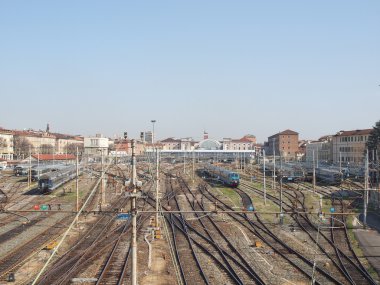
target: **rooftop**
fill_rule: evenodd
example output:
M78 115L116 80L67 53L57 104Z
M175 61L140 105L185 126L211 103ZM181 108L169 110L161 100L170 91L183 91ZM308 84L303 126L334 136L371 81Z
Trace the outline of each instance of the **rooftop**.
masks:
M72 154L59 154L55 155L51 154L35 154L31 156L33 157L31 158L39 159L40 161L49 160L72 160L76 159L76 156Z
M369 135L372 131L374 129L361 129L363 130L358 130L342 131L338 132L335 136L346 136L363 135Z

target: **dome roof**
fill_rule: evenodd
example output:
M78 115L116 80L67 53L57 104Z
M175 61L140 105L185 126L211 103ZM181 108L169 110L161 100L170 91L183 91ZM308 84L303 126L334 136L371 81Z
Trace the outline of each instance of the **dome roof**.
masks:
M217 150L221 149L221 143L215 140L209 139L208 139L201 141L199 144L199 149L208 150Z

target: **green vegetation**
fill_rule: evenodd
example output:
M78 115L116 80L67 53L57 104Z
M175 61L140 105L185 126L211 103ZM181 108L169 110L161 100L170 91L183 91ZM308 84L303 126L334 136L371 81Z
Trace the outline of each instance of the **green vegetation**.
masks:
M225 196L231 200L234 206L241 206L241 200L240 196L233 188L219 187L212 187L215 189L219 190Z
M375 280L379 280L379 276L376 271L369 263L367 259L363 258L360 258L365 255L359 245L359 243L356 238L354 232L354 230L352 228L352 222L353 218L351 215L350 228L348 225L348 221L347 219L348 236L352 247L355 253L359 258L361 262L362 262L364 266L370 274Z
M62 197L63 201L69 203L75 203L76 201L76 186L75 181L68 183L60 187L56 190L58 194L59 197ZM79 187L79 200L80 200L85 197L85 196L88 191L88 187L81 187L81 184Z

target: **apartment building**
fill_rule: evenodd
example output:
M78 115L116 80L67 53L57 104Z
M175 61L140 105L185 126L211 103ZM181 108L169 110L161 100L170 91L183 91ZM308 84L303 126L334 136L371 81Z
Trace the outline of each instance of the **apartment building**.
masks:
M278 133L269 137L268 136L267 153L269 155L273 155L273 149L276 155L280 155L286 159L295 160L297 159L297 155L299 151L299 143L298 145L299 138L299 134L296 132L288 129Z
M13 134L12 131L0 128L0 158L6 160L13 160L14 150Z
M363 129L361 130L341 131L332 137L332 141L333 147L332 146L333 158L333 163L339 163L340 161L344 164L363 164L365 156L366 145L369 136L373 129Z
M331 163L333 160L333 149L332 136L324 136L315 141L311 141L306 144L306 161L308 162L312 162L314 156L314 161L316 161L326 163Z

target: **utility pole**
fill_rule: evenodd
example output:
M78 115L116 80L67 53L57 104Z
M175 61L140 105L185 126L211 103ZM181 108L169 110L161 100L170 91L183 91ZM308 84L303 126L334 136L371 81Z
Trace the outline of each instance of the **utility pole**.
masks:
M76 147L76 208L77 214L79 211L79 171L78 154L78 147ZM78 226L79 219L79 215L76 220Z
M104 182L105 182L104 177L104 149L101 149L101 178L102 176L101 183L101 188L102 196L101 194L102 205L104 206L106 203L105 187Z
M135 146L135 141L133 138L131 143L132 151L132 189L131 202L132 224L132 239L131 243L132 257L132 285L137 285L137 211L136 207L137 189L136 187L137 183L136 167Z
M282 174L283 176L282 163L282 156L280 151L280 223L282 226L283 222L283 198L282 187L283 179Z
M37 169L38 181L40 177L39 159L39 151L38 149L37 158Z
M28 189L30 189L31 183L31 147L29 144L29 162L28 177Z
M317 144L316 160L316 167L318 170L319 166L319 149Z
M159 151L157 147L156 149L156 228L159 228L159 189L160 185L159 174Z
M263 150L263 175L264 173L263 180L264 200L264 205L266 205L266 179L265 164L265 150Z
M155 143L154 137L155 133L154 126L156 122L156 120L151 120L152 125L153 125L152 140L152 144L154 147L154 141Z
M184 149L184 153L183 160L184 158L183 170L184 176L186 172L186 160L185 162L186 158L186 154Z
M193 149L192 156L192 182L194 185L195 177L195 154Z
M314 148L313 150L313 191L315 194L316 182L316 178L315 163L315 157Z
M273 140L273 178L272 189L275 189L275 185L276 169L276 163L275 148L275 137Z
M243 173L245 173L246 169L246 164L245 155L245 151L243 154Z
M367 226L367 215L368 197L368 179L369 173L368 166L369 168L368 155L368 149L366 150L365 165L365 178L363 201L364 204L363 223L364 228L368 227Z

